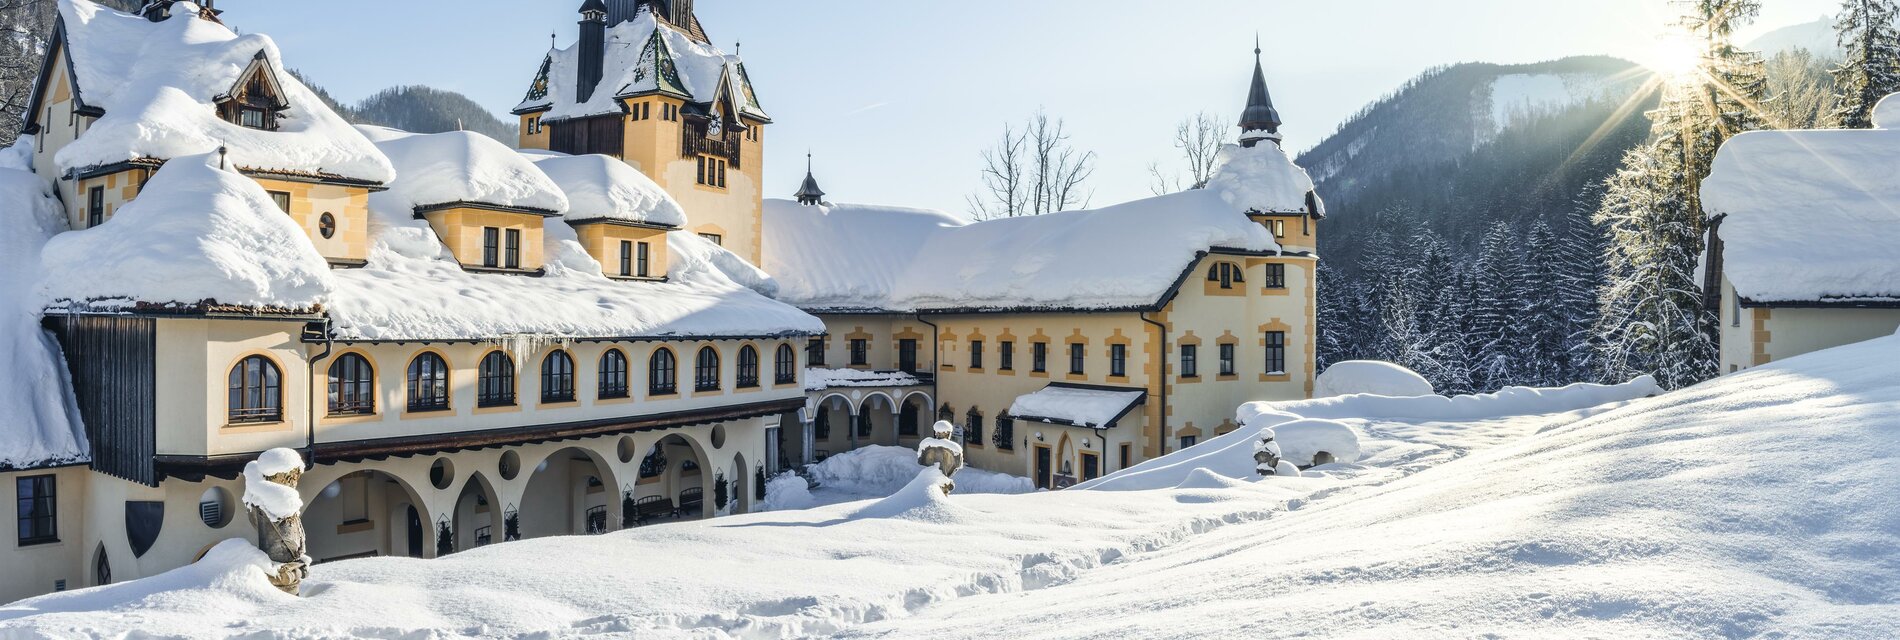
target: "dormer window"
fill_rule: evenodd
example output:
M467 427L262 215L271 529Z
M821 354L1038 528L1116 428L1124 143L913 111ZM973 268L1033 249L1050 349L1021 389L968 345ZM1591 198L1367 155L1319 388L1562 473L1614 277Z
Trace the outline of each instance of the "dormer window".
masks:
M243 73L230 93L218 100L217 105L221 119L246 128L269 131L277 130L279 117L289 106L283 97L284 93L268 60L261 50Z

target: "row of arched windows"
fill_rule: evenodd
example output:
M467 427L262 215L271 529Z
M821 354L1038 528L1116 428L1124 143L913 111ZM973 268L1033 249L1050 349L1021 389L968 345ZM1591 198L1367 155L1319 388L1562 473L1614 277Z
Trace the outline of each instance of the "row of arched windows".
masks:
M274 422L283 420L281 369L264 355L252 355L241 360L229 373L228 388L229 423L235 424ZM376 414L375 371L366 357L350 352L337 358L329 368L327 390L328 414L334 417ZM425 351L411 360L406 371L405 390L409 412L445 411L450 408L450 367L440 354ZM515 360L505 352L493 351L484 356L478 368L477 405L483 408L515 406L518 402ZM541 369L541 403L571 402L577 400L576 363L570 352L557 349L543 358ZM629 357L619 348L608 349L599 359L597 399L622 399L631 397ZM678 364L671 348L656 349L648 363L648 396L666 396L678 393ZM695 361L695 391L702 392L720 391L722 383L721 358L714 346L701 347ZM748 344L738 351L737 388L746 389L760 387L760 353ZM796 349L782 344L776 349L775 384L792 384L797 382Z

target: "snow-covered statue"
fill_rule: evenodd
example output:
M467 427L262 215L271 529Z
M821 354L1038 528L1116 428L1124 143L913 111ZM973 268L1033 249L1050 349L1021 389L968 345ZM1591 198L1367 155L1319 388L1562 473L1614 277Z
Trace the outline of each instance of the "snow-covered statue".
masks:
M248 463L244 471L245 485L243 500L258 534L258 546L273 560L273 572L267 576L271 584L292 595L299 595L301 581L306 577L311 560L306 554L306 539L301 517L303 501L297 489L304 465L299 453L289 449L279 448L263 452L258 460Z
M1262 477L1285 476L1298 476L1299 472L1297 467L1281 457L1282 451L1280 444L1275 439L1276 435L1273 429L1262 429L1261 438L1257 443L1254 457L1256 464L1256 470Z
M922 439L918 445L918 463L927 467L935 467L934 471L940 473L944 478L940 486L944 494L949 495L954 489L953 475L964 466L962 446L953 440L954 425L946 421L938 421L932 427L933 437ZM926 470L927 474L933 470Z

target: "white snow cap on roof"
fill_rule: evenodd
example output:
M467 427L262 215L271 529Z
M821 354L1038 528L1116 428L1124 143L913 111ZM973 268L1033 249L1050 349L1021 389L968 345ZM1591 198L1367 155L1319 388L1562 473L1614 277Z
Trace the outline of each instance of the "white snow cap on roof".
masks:
M567 155L543 152L523 154L559 186L566 194L569 204L566 218L569 222L616 221L673 227L682 227L688 222L683 207L667 192L644 174L618 159L602 155Z
M1250 251L1276 251L1280 248L1266 231L1226 200L1223 192L1210 188L1146 199L1098 209L994 220L969 224L943 212L855 205L805 206L782 200L766 200L764 222L767 270L782 279L782 299L806 309L872 309L897 311L984 308L1048 308L1103 309L1147 307L1161 301L1201 252L1222 248Z
M1900 260L1894 259L1893 238L1900 238L1900 154L1900 129L1852 130L1756 131L1735 136L1723 146L1701 191L1704 210L1709 215L1728 214L1718 231L1724 243L1724 273L1742 297L1759 302L1900 299ZM1882 103L1888 124L1895 124L1896 99L1890 97Z
M406 208L464 202L543 210L558 213L566 211L569 203L561 188L528 159L514 150L482 134L464 131L429 134L416 134L383 127L359 126L358 130L373 142L395 166L398 175L387 191L373 194L371 198L386 201L391 205Z
M218 169L214 154L174 158L154 174L137 198L118 209L111 220L97 227L59 234L46 244L41 259L43 301L54 306L69 303L95 308L124 308L139 302L190 305L206 301L259 308L309 309L321 303L332 285L330 267L296 223L284 214L257 181L232 171Z
M59 0L60 15L66 28L78 98L85 106L100 108L106 113L73 142L58 152L55 162L66 171L147 158L170 159L213 152L227 146L233 166L251 169L331 175L384 183L395 177L393 169L380 153L286 70L277 47L269 37L256 34L239 36L221 24L198 18L198 12L181 6L164 22L153 23L144 18L113 11L86 0ZM281 116L277 132L249 129L225 121L216 115L215 100L228 94L261 53L290 107Z
M665 89L683 90L695 103L713 102L722 83L730 84L736 108L740 113L762 119L769 118L757 103L737 55L728 55L716 47L695 41L671 26L661 25L649 10L642 10L632 19L607 29L602 80L587 102L578 102L577 73L580 50L578 44L549 52L547 60L547 93L543 98L523 100L516 110L548 108L542 118L553 120L623 113L618 96ZM670 57L676 73L666 77L656 71L655 56ZM666 51L657 51L649 46L657 28Z
M43 244L66 227L62 211L41 179L10 158L6 164L22 167L0 169L0 230L0 362L0 451L0 470L84 461L89 449L81 419L67 394L67 375L59 347L40 326L42 308L34 291L40 277L39 255ZM23 136L15 148L2 152L9 155L33 148L32 136Z
M1307 172L1295 164L1278 144L1259 144L1250 148L1234 145L1224 146L1219 155L1219 164L1210 178L1207 189L1218 193L1227 204L1240 212L1277 213L1306 212L1324 214L1323 210L1307 211L1307 197L1314 192L1314 184Z
M1009 414L1018 418L1051 420L1086 427L1102 427L1115 419L1144 397L1144 392L1137 390L1127 391L1059 386L1051 385L1035 392L1017 397L1009 410Z

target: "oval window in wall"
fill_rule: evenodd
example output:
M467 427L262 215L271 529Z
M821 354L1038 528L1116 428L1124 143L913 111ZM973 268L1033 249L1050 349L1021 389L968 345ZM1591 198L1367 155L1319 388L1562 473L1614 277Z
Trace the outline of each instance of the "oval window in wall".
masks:
M329 239L333 237L336 231L336 219L332 213L326 212L319 217L319 231L321 236L325 239Z

